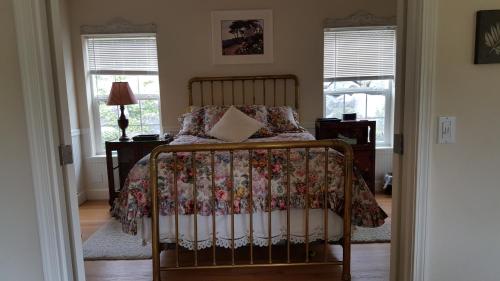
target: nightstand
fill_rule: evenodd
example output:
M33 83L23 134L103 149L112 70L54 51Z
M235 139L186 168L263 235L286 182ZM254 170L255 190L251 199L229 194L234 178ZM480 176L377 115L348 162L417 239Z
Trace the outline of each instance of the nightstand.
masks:
M146 155L150 153L154 148L160 145L168 144L174 139L169 138L165 139L142 141L111 141L105 142L106 158L108 179L109 199L109 204L112 208L114 201L124 184L129 172L136 163ZM119 180L119 188L115 189L115 180L113 171L118 168ZM119 166L113 167L112 151L117 151L118 165Z
M360 121L345 121L326 119L320 119L322 118L316 120L315 129L316 139L329 139L346 138L350 140L354 154L354 164L360 171L364 179L372 193L375 194L375 164L376 122L364 120Z

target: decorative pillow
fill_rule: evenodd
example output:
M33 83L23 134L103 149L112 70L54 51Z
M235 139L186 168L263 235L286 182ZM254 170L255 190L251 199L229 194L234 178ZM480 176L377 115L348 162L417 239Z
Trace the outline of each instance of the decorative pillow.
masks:
M277 106L275 107L267 107L268 115L268 123L270 127L274 133L299 132L303 131L299 126L297 120L299 115L291 107L287 106Z
M208 105L203 107L204 111L204 131L208 136L208 133L223 116L226 111L228 110L229 106Z
M224 114L216 124L211 129L208 134L209 135L218 139L230 142L241 142L246 140L260 129L266 125L250 117L232 105Z
M206 135L204 129L204 108L198 108L192 112L183 114L179 119L181 125L181 129L178 135L192 135L196 136L205 137Z
M260 129L254 134L250 137L255 138L270 137L276 135L272 130L268 124L268 112L266 106L262 105L244 105L240 106L236 106L236 108L244 113L250 117L266 125Z
M262 105L242 105L240 106L234 106L241 111L250 117L262 123L264 126L251 136L252 138L263 137L270 137L276 135L268 125L268 113L266 107ZM227 110L228 110L229 106L219 106L211 105L204 107L205 113L204 128L205 132L208 136L208 133L222 117Z

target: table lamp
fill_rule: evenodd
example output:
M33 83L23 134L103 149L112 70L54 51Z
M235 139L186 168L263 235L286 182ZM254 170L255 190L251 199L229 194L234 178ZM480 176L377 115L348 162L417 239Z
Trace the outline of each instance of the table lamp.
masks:
M122 132L122 134L119 140L122 141L128 141L129 139L126 134L126 129L128 126L129 122L124 113L125 105L136 104L138 103L128 83L129 82L113 82L111 90L106 105L119 105L121 113L118 122L119 127Z

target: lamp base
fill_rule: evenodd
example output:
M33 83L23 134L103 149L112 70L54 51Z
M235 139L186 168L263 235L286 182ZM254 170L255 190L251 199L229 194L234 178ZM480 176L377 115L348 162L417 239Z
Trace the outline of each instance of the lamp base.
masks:
M123 104L120 108L121 113L119 118L118 121L118 125L122 132L122 134L120 138L119 137L119 141L130 141L130 139L126 134L126 128L127 128L129 124L129 120L125 117L124 111L124 107Z

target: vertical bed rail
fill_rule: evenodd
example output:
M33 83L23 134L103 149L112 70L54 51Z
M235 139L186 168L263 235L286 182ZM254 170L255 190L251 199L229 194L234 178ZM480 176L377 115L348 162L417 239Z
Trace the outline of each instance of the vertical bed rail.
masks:
M194 266L198 266L198 224L197 220L198 216L197 199L197 188L196 183L197 179L196 160L196 153L192 151L191 155L192 167L192 182L193 180L192 187L193 205L194 235L193 234L194 240Z
M252 265L254 264L253 247L253 216L254 208L253 203L254 205L253 198L253 166L252 162L253 158L253 150L250 149L248 152L249 152L249 195L250 199L249 204L249 238L250 250L249 248L250 256L250 264Z
M153 281L161 281L161 271L203 268L221 268L252 267L282 265L298 265L331 264L342 265L342 281L349 281L351 277L350 273L351 247L351 209L353 173L353 155L352 148L344 142L337 140L322 140L320 141L303 141L283 142L188 145L166 145L155 148L151 154L150 163L151 196L152 202L152 244L153 266ZM335 149L341 151L344 155L344 194L343 237L342 241L343 253L342 261L330 261L328 255L329 251L328 238L328 215L329 155L329 149ZM159 205L158 172L158 160L161 153L171 153L173 158L173 191L175 218L175 265L169 267L160 265L160 257L162 246L160 239ZM247 263L235 262L235 244L234 167L234 151L247 151L249 164L248 198L249 202L249 250L250 259ZM291 149L305 149L305 193L304 197L305 225L305 248L306 252L304 262L296 262L291 259L291 188L290 172L292 168L290 159ZM216 152L223 153L229 153L230 161L229 173L230 179L230 196L229 217L231 224L231 264L221 264L217 263L216 248L217 243L216 228L216 209L217 205L215 177L216 173L215 156ZM191 156L192 181L194 241L194 261L192 266L180 264L179 216L178 179L179 168L178 161L182 161L183 157L180 152ZM272 201L273 151L284 151L286 158L286 217L286 261L280 262L273 261L272 242ZM206 266L198 260L198 204L197 167L196 158L197 152L207 152L210 160L211 186L211 214L212 234L210 238L212 243L211 264ZM267 233L268 253L267 262L256 264L253 251L254 238L254 226L253 213L255 209L253 191L253 166L252 161L257 150L267 152L267 176L265 204L264 209L267 213ZM314 153L324 153L324 177L320 193L313 196L321 196L322 205L324 234L323 238L324 257L318 261L309 257L310 238L309 234L310 196L310 154L313 148L321 148L325 150Z
M309 205L310 201L309 186L309 148L306 148L305 157L305 161L306 165L305 170L306 168L305 177L305 262L309 264Z
M291 226L290 219L290 214L291 194L291 180L290 173L291 169L290 162L290 148L287 148L286 151L287 159L287 174L286 172L287 178L287 203L286 201L287 207L287 262L289 265L291 261L290 250L290 224Z
M272 150L268 148L267 153L267 165L268 169L267 173L268 175L267 188L268 216L268 263L271 264L272 262Z
M344 187L344 209L343 224L344 222L343 231L343 268L342 275L343 281L351 281L351 215L352 195L353 173L353 151L351 146L344 144L345 151L343 149L344 157L344 180L345 178Z
M211 173L212 195L212 263L214 266L217 264L216 259L216 213L217 201L216 196L215 175L215 153L216 152L212 151L210 152L211 158Z

